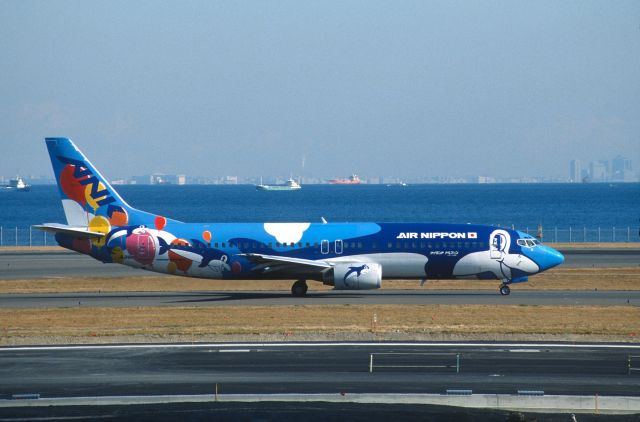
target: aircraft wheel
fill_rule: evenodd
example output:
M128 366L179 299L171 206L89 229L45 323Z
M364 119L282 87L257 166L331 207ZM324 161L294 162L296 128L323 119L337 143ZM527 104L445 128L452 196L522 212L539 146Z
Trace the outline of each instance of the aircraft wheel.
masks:
M500 286L500 294L505 296L510 294L510 290L509 286L505 285L501 285L503 286Z
M294 297L302 297L306 295L308 288L307 283L306 285L306 280L297 280L293 285L291 289L291 292Z

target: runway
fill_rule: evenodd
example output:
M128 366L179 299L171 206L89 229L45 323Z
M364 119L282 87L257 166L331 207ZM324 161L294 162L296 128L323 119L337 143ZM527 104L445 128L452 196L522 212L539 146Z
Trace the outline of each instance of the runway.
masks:
M640 396L640 372L628 370L640 366L640 345L593 346L587 345L538 344L400 343L361 343L239 344L168 345L18 348L0 348L0 399L6 399L17 393L37 393L43 398L48 397L213 394L217 385L219 394L334 393L428 393L443 394L449 389L470 390L475 394L515 394L519 390L542 391L546 394L607 395Z
M18 252L0 252L0 279L6 280L15 279L32 279L58 277L77 277L90 275L94 277L114 277L137 276L148 273L142 270L116 264L104 264L90 257L69 251L22 251ZM640 267L640 247L637 249L576 249L560 250L565 256L564 268L601 268L624 267Z
M157 292L93 293L27 294L0 294L0 308L62 308L85 307L138 307L161 306L170 307L257 306L290 305L390 304L403 305L415 304L528 305L561 305L640 306L640 291L554 291L518 290L516 285L509 296L501 296L495 291L465 291L459 290L441 291L410 291L396 290L374 291L310 291L305 298L293 298L288 292L276 291L232 292L228 291L210 292Z

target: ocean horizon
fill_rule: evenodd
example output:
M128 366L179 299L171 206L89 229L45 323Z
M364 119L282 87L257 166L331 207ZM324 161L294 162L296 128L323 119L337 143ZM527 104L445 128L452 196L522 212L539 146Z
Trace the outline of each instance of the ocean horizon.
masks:
M488 224L525 230L535 235L540 225L546 240L550 241L555 233L557 241L565 241L556 232L574 231L572 242L581 237L587 241L640 241L638 234L640 223L640 183L572 184L426 184L402 186L398 185L304 185L300 191L259 191L252 185L119 185L114 187L132 207L186 222L321 222L322 217L331 222L438 222ZM12 244L11 231L18 227L20 231L27 230L31 225L51 222L66 223L56 185L34 185L30 192L1 192L0 197L0 225L3 231L3 244ZM19 234L21 245L25 235Z

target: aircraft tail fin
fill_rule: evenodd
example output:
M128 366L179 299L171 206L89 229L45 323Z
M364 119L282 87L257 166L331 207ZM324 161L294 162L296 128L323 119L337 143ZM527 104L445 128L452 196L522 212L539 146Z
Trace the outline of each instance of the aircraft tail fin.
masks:
M107 233L112 226L141 225L153 224L155 216L131 207L116 191L69 138L59 137L45 138L62 201L64 211L68 226L89 228L90 231Z

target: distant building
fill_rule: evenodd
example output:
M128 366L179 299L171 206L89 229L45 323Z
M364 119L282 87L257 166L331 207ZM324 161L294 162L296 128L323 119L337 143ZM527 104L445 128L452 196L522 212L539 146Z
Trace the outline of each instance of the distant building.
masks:
M611 180L619 182L632 182L637 180L633 172L632 167L632 163L630 159L629 159L619 155L612 160L611 173Z
M180 175L176 175L176 180L178 185L185 185L186 183L186 175L182 174L178 174Z
M589 174L589 180L592 182L599 183L608 181L608 161L604 160L597 161L593 161L590 163Z
M231 185L235 185L238 184L238 177L236 176L226 176L223 180L223 184Z
M569 181L572 183L577 183L582 182L582 170L581 161L577 159L575 159L570 161L569 177Z
M478 176L477 179L477 183L482 184L492 183L496 183L496 178L491 176Z

